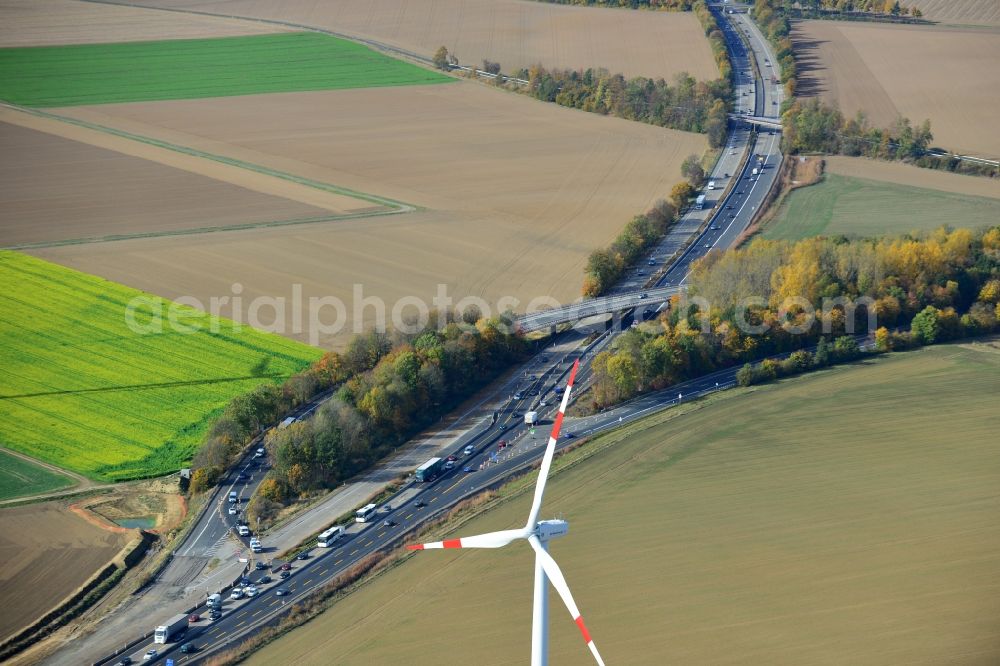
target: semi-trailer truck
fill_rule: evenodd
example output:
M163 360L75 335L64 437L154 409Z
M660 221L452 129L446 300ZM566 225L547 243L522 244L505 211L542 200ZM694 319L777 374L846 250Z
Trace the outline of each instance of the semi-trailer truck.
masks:
M420 482L431 481L439 475L444 468L444 459L440 458L432 458L416 469L415 476L415 481Z
M184 633L188 626L188 614L182 614L173 617L167 623L157 626L154 633L154 643L160 644L164 644L173 640Z

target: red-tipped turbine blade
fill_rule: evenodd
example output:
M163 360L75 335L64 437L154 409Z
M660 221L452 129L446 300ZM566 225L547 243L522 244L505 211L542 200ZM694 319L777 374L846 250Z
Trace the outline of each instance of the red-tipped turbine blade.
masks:
M584 622L563 575L558 565L548 552L544 549L536 536L531 536L528 540L535 552L537 557L549 580L559 594L578 627L594 658L599 666L604 666L604 662L597 649Z
M572 367L564 394L556 417L553 426L547 446L543 456L542 462L526 529L533 532L537 523L543 497L544 490L562 423L579 365L579 359L577 359Z
M420 544L416 544L405 546L410 550L440 549L455 548L500 548L514 540L527 538L528 533L523 529L501 531L449 540Z

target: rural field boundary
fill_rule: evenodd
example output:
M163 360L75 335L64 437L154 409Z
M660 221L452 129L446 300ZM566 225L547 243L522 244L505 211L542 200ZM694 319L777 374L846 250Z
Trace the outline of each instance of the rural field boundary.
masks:
M388 210L364 210L354 213L283 220L274 220L251 223L201 227L192 229L143 232L20 244L11 246L5 249L28 249L145 238L211 233L225 231L319 223L325 222L393 215L419 211L420 207L404 202L300 176L269 167L184 146L87 121L37 109L28 108L4 102L0 106L24 114L68 124L176 153L233 167L320 191L351 198L383 207Z
M433 65L433 59L407 50L370 39L342 33L296 22L273 19L268 19L200 10L166 7L149 6L140 3L122 2L111 0L80 0L93 4L116 5L148 10L240 20L273 25L324 34L366 45L381 51L399 55L426 65Z

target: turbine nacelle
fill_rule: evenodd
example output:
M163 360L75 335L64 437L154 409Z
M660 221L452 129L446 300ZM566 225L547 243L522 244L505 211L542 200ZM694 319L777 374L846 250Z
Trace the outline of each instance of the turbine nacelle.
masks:
M545 520L539 521L534 532L537 537L543 542L566 535L568 532L569 525L567 521L559 519Z

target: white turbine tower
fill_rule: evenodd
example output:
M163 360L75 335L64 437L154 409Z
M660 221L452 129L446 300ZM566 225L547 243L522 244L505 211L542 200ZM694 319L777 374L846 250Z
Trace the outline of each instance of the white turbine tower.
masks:
M579 359L574 363L542 461L531 509L526 525L522 529L507 530L451 540L406 546L413 550L452 548L500 548L516 540L527 540L535 552L535 579L533 605L532 644L531 666L545 666L547 662L548 623L547 612L547 580L551 581L573 618L596 661L600 666L604 663L587 629L559 567L547 550L548 540L564 535L568 532L568 523L563 520L537 521L557 440L579 364Z

